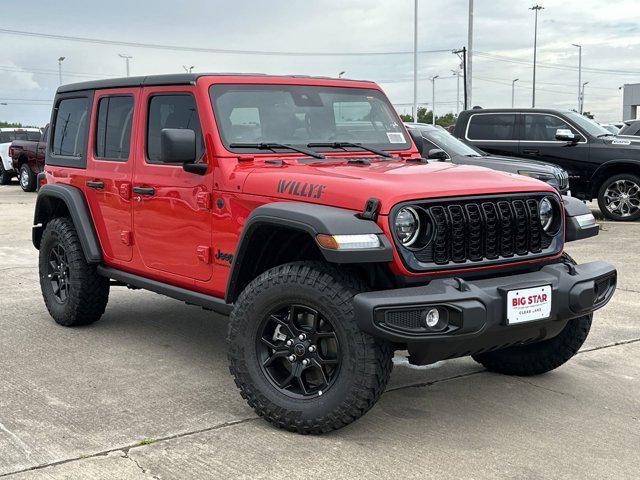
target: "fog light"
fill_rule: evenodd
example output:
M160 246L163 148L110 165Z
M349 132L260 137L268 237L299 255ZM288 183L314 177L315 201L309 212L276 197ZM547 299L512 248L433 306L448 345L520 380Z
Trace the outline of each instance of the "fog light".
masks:
M440 317L438 309L434 308L433 308L429 310L428 311L425 318L425 322L428 327L433 329L433 328L437 326L440 320Z

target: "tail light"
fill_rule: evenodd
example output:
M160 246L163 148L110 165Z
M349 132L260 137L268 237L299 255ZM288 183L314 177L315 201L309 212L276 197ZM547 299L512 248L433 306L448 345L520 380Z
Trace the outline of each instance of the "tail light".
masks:
M14 149L11 145L8 150L8 156L12 158L14 153Z

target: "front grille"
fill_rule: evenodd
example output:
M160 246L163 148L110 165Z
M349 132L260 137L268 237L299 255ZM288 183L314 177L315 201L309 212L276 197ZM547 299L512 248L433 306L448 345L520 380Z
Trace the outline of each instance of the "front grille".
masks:
M538 212L539 202L546 194L531 194L502 197L466 198L447 201L428 201L412 203L422 217L432 228L424 229L429 238L423 238L417 249L400 249L405 259L413 257L419 262L418 268L423 270L431 266L457 266L464 264L495 262L553 254L561 249L561 228L555 236L549 235L541 229ZM409 262L415 267L415 262Z
M563 169L559 169L557 173L558 183L558 187L560 191L563 191L568 190L569 186L569 180L568 173Z

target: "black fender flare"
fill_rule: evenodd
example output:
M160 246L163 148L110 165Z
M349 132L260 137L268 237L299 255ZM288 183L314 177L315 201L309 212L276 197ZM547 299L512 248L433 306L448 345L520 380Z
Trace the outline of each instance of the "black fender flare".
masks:
M581 226L575 217L592 213L588 206L582 201L576 198L567 196L562 196L562 200L565 212L565 242L573 241L591 237L598 235L599 231L599 227L595 222L591 225Z
M346 209L310 203L284 201L268 203L256 208L250 213L245 222L238 241L227 282L226 301L229 302L235 295L244 255L249 245L252 234L257 228L267 225L285 227L308 233L317 245L325 260L331 263L345 264L350 263L385 263L393 260L393 250L391 244L379 226L372 220L359 218L356 212ZM381 246L377 248L339 251L325 248L316 243L317 234L345 235L350 234L375 234L379 237Z
M102 251L89 209L82 191L74 186L62 184L45 184L39 189L34 214L34 223L32 233L32 241L35 248L39 249L43 231L48 221L54 217L54 212L52 200L60 201L64 203L75 226L87 263L96 264L102 262Z

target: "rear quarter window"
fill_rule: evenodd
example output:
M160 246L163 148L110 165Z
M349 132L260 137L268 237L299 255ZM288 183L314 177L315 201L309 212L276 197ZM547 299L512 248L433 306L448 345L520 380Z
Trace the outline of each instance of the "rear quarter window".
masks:
M50 154L47 158L47 164L84 168L86 164L86 144L91 102L88 96L71 98L63 98L57 103L57 107L54 113L53 131L51 137Z
M467 133L468 140L487 140L491 141L500 140L514 140L516 116L515 114L475 114L470 117Z

